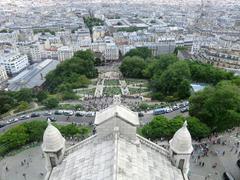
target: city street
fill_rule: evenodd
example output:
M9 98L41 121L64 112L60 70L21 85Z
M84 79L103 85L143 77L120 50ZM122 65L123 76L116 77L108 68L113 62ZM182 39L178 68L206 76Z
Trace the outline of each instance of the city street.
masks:
M96 117L88 117L84 116L84 117L69 116L70 117L63 115L56 115L54 114L50 116L57 118L56 119L57 121L55 122L62 124L76 123L82 125L92 125L94 122L94 118ZM0 129L0 133L1 133L12 127L16 126L18 124L22 124L20 123L27 122L37 120L46 120L47 118L47 116L39 116L41 117L37 117L24 120L19 120L19 121L12 124L10 124L1 128ZM142 125L144 125L151 121L154 116L151 111L147 113L144 113L144 116L139 118L141 126ZM171 119L175 117L180 115L184 116L188 116L188 113L181 113L180 110L177 110L172 112L164 114L163 115L168 118ZM39 113L41 114L45 112L41 111ZM19 118L19 116L15 117L11 117L14 118Z

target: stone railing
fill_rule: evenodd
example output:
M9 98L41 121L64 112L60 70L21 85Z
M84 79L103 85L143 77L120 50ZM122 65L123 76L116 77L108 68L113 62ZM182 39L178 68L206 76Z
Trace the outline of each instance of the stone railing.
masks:
M160 146L154 143L139 135L137 135L138 138L141 143L146 145L151 148L157 151L158 152L159 152L164 155L168 157L169 157L169 153L168 150L167 150Z
M67 149L66 150L64 154L64 158L65 157L72 153L76 151L85 145L91 142L93 138L94 139L96 137L96 133L95 135L91 136L80 142L72 146Z

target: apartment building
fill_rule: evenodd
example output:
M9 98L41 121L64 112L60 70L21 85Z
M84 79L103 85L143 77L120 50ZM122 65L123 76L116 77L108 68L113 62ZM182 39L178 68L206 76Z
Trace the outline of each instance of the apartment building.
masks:
M0 65L4 66L6 70L7 74L12 75L16 74L23 70L24 69L28 66L29 66L29 63L27 55L22 55L19 53L13 52L9 52L11 53L4 53L0 58Z

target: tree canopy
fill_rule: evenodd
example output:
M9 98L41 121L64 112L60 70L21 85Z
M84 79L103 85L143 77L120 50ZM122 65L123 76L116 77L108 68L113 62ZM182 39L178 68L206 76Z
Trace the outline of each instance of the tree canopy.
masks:
M143 75L143 69L145 69L146 65L147 65L143 58L135 56L131 57L128 57L124 58L124 59L120 67L120 69L123 75L127 77L134 78L141 78L145 77Z
M43 137L43 134L47 126L47 121L42 121L37 120L30 122L26 122L22 124L16 126L8 130L4 133L0 134L0 156L3 156L9 152L16 149L20 148L25 145L34 142L41 142ZM90 128L86 126L79 126L71 124L67 125L59 125L55 124L53 125L57 127L64 137L72 137L76 136L82 138L84 138L88 136L90 132Z
M102 26L104 23L105 22L100 19L93 17L84 17L84 21L87 26L90 30L91 33L92 31L93 26Z
M151 84L151 86L154 92L159 92L159 91L165 96L176 95L176 96L180 95L182 98L186 98L190 95L189 91L190 91L190 76L191 78L190 70L186 61L179 61L169 66L168 67L161 75L157 74L153 76ZM188 91L185 92L185 90L189 90Z
M179 60L175 54L167 54L156 57L152 57L151 51L147 48L137 48L127 52L120 68L123 76L130 78L142 78L149 79L149 86L152 93L152 98L160 100L173 101L188 98L191 94L191 88L190 84L194 82L201 83L207 83L211 85L215 85L219 82L223 80L230 80L234 79L233 73L227 72L223 70L219 69L207 64L203 64L199 62L192 61L186 60ZM141 60L138 58L142 58Z
M86 87L91 82L87 79L90 78L96 78L98 73L97 70L94 66L94 57L91 51L77 51L71 59L67 60L66 60L58 65L56 69L50 72L46 77L46 85L47 89L51 92L60 92L73 89L74 88Z
M58 107L59 102L58 98L51 96L52 97L48 97L45 101L44 99L43 103L48 109L52 109Z
M171 139L177 130L181 128L185 120L187 120L188 124L188 128L192 137L195 139L200 139L209 136L210 132L210 128L208 128L205 124L201 122L196 118L191 117L185 118L180 116L170 120L163 116L155 116L152 121L146 125L141 129L141 132L144 137L149 138L152 140L161 139L159 138Z
M22 89L16 92L4 91L0 91L0 115L5 113L8 112L8 111L16 108L16 112L27 109L28 108L28 104L33 101L33 99L35 96L32 89Z
M151 50L146 47L137 47L139 48L132 49L124 55L126 56L124 57L131 56L129 57L138 56L142 58L145 59L152 56L152 54Z
M194 116L198 118L205 123L215 131L223 131L230 128L240 125L240 85L236 83L239 81L234 80L232 81L223 81L219 83L214 87L209 87L202 91L197 93L190 97L190 115Z

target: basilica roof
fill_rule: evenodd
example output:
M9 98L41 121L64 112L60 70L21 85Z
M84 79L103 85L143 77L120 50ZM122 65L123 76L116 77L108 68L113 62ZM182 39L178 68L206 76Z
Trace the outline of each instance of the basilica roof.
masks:
M181 128L175 133L173 137L170 141L169 144L170 144L170 148L176 153L181 154L188 154L192 153L193 149L192 145L192 141L191 136L187 128L187 122L185 122Z
M67 150L65 158L61 164L54 168L51 174L50 180L116 180L114 179L123 180L183 180L181 170L172 165L169 158L168 153L165 149L157 145L138 135L137 138L137 142L131 142L120 135L111 134L103 139L99 140L96 135L91 137Z
M95 122L96 125L102 124L104 122L116 116L129 123L136 126L139 125L139 121L137 113L132 111L125 107L121 105L120 105L115 104L103 110L96 113Z
M58 129L52 125L50 121L48 122L48 126L45 131L43 137L43 141L42 148L44 152L56 152L63 148L65 145L65 140L62 136Z

